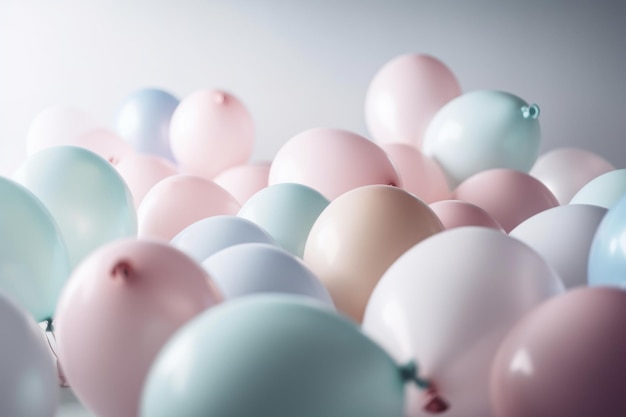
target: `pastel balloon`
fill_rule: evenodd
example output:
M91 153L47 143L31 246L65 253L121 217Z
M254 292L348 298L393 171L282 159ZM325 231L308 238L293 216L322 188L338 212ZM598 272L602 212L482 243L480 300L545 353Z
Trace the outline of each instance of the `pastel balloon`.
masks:
M491 397L496 417L536 417L553 416L586 417L591 416L618 417L626 415L626 398L622 393L622 388L626 382L626 359L623 354L626 349L626 324L623 319L626 315L626 293L617 289L601 288L580 288L549 301L533 310L514 327L501 346L494 361L491 376Z
M558 206L558 202L552 193L537 179L519 171L504 169L495 169L482 172L473 176L462 183L454 192L454 198L476 205L490 214L502 227L507 233L528 218L542 211Z
M170 122L173 113L180 101L171 94L163 90L154 88L146 88L134 92L124 99L118 109L115 124L116 131L131 144L138 153L157 155L173 162L175 161L170 146Z
M626 275L624 275L624 269L626 266L626 247L624 243L626 240L626 195L624 195L606 214L599 225L592 241L589 255L588 274L588 282L590 286L601 285L617 286L622 288L626 288Z
M3 336L0 342L0 415L9 417L56 417L59 403L59 395L56 370L52 358L36 324L25 310L21 308L5 295L0 292L0 331Z
M413 146L401 143L387 143L380 146L387 154L393 162L401 178L402 184L402 188L416 195L427 203L448 199L450 198L451 193L449 189L445 175L437 163L433 160L425 156Z
M82 147L92 151L111 163L115 165L122 159L135 153L132 147L125 140L108 129L100 128L85 133L78 136L70 145Z
M147 379L142 399L141 417L267 416L278 417L318 417L322 416L363 417L403 417L403 382L399 369L384 351L360 332L357 326L317 302L286 295L257 295L226 303L202 314L183 327L165 346L156 360Z
M240 209L238 216L254 222L268 232L279 245L294 255L302 258L307 238L314 223L322 211L328 206L329 202L324 196L317 191L307 186L294 183L283 183L270 186L253 195Z
M510 236L517 238L538 252L556 271L568 289L578 286L586 286L590 248L596 232L608 209L589 205L565 205L549 209L533 216L523 222L510 232Z
M303 260L321 280L329 291L338 310L347 315L357 322L361 322L367 301L380 278L391 264L407 250L419 242L443 230L443 225L429 207L415 196L397 187L374 185L359 188L346 193L329 204L313 225L306 243Z
M473 175L482 171L499 168L512 169L528 173L538 157L541 138L539 119L539 107L534 104L530 105L517 96L502 91L479 90L464 94L452 100L439 110L430 123L425 134L422 149L425 155L434 158L443 169L452 188Z
M138 208L148 191L158 182L168 177L178 173L177 168L169 161L159 156L147 154L133 153L135 154L125 156L116 163L115 167L126 183L133 196L134 206Z
M258 225L246 219L232 215L217 215L199 220L186 227L171 240L170 244L182 251L200 263L214 254L228 247L244 243L261 243L274 244L272 237Z
M430 207L446 229L450 229L468 226L478 226L490 228L503 231L502 227L499 224L491 215L481 208L473 204L458 200L443 200L429 204Z
M593 179L599 176L615 169L615 167L603 158L587 150L575 148L558 148L540 156L531 170L530 174L541 181L555 196L560 204L567 204L581 188Z
M378 143L398 142L420 147L423 135L431 119L444 104L461 94L461 89L455 76L446 65L434 57L422 54L407 54L392 59L379 70L369 84L365 101L365 119L369 132Z
M366 185L380 184L402 186L401 180L395 167L385 152L378 146L369 140L355 133L339 129L317 128L300 133L285 143L278 151L270 169L268 185L283 183L299 183L315 189L331 201L347 191Z
M564 291L563 285L553 269L537 253L521 242L498 231L482 227L463 227L440 233L415 245L390 266L371 295L363 322L364 331L390 353L397 362L414 361L419 365L422 373L449 405L446 417L491 417L488 387L492 358L510 328L526 313L547 299ZM411 388L407 394L407 416L424 417L432 415L421 410L425 394Z
M140 397L146 375L159 350L178 328L197 315L221 301L221 295L204 270L190 258L173 247L159 242L130 239L122 239L98 249L75 269L61 297L55 322L59 358L72 389L82 404L98 417L137 417Z
M183 99L172 116L170 128L170 142L173 153L181 168L185 172L210 179L227 169L247 162L252 154L254 142L254 126L252 118L247 109L241 101L230 93L218 90L200 90Z
M626 169L617 169L601 175L592 180L582 187L574 196L569 204L589 204L607 208L608 209L612 208L626 193Z
M238 202L242 205L255 193L268 186L268 179L271 162L259 162L235 166L224 171L215 177L213 181L227 191L236 198Z
M95 153L79 147L67 146L59 146L45 149L29 157L15 173L15 179L35 194L46 206L57 223L67 247L71 264L75 266L87 255L104 244L120 238L137 236L137 218L131 193L122 178L110 163Z

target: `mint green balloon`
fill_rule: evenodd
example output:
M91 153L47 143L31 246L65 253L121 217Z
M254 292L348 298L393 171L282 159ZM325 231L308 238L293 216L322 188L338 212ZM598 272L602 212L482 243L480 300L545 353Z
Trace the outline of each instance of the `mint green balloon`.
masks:
M121 176L110 163L98 155L86 149L72 146L58 146L45 149L30 156L16 172L15 179L35 194L46 206L56 221L67 246L72 266L76 266L83 258L102 245L120 238L137 236L137 220L132 195Z
M586 204L598 206L610 209L626 194L626 169L617 169L601 175L592 180L582 187L574 196L569 204Z
M309 301L302 297L283 295L256 295L224 303L205 312L181 328L164 347L156 359L147 377L141 403L141 417L207 417L402 417L404 397L403 379L400 370L388 355L376 344L365 336L355 324L314 301Z
M0 289L31 314L35 320L42 321L52 318L59 295L71 272L67 251L53 217L39 199L23 186L7 178L0 177Z

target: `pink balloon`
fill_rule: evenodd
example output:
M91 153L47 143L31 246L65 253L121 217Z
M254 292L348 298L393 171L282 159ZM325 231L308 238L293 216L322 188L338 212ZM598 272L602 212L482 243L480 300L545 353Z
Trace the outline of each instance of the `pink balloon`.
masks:
M380 146L391 159L400 175L402 182L402 188L412 193L427 203L448 199L451 195L445 174L436 161L425 156L413 146L401 143L387 143Z
M369 140L355 133L338 129L318 128L303 132L292 138L280 148L273 161L269 175L269 185L281 183L299 183L315 189L331 201L340 195L352 189L367 185L382 184L387 185L402 186L401 178L391 160L381 148Z
M518 171L506 169L493 169L476 174L461 183L454 193L454 198L474 204L487 212L501 225L505 232L509 232L526 219L540 212L559 205L553 194L537 179L527 174Z
M176 330L195 316L221 301L222 297L204 270L188 256L167 244L130 239L109 243L95 251L76 268L61 296L57 309L55 322L59 357L66 376L74 392L83 404L99 417L138 417L138 407L144 380L153 361L160 349Z
M100 128L82 134L75 138L70 144L88 149L94 152L115 165L121 160L136 153L131 145L121 137L108 129Z
M458 200L444 200L430 204L430 207L440 220L446 229L450 229L467 226L480 226L504 231L495 219L491 215L481 208L473 204Z
M245 106L234 96L226 92L217 90L202 90L194 93L182 100L174 112L170 122L170 143L172 151L182 171L208 179L212 179L218 174L228 168L247 162L252 153L254 141L254 131L253 120Z
M408 54L394 58L379 70L369 85L365 102L365 118L369 132L377 142L401 142L421 148L422 138L428 124L437 111L447 102L461 94L461 89L456 78L447 66L434 57L420 54Z
M117 170L122 176L133 195L135 207L138 208L144 197L153 186L160 181L170 176L178 174L178 170L172 163L165 159L154 155L135 153L122 158L115 166Z
M238 202L242 205L255 193L268 186L268 179L271 163L269 162L257 162L233 167L221 173L212 180L222 187L237 199Z
M138 209L138 233L140 237L170 240L186 227L195 222L204 218L219 215L236 215L240 208L235 198L222 188L213 182L196 176L180 174L168 177L160 181L147 193Z

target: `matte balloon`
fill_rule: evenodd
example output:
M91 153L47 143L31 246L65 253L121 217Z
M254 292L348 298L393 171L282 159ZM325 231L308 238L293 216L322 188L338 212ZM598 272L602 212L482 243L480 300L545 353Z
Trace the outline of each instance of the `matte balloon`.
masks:
M258 295L226 303L199 316L176 333L160 353L149 374L142 398L141 417L185 416L190 417L218 416L327 417L403 417L403 381L399 369L384 351L360 332L354 324L317 303L303 298L283 295Z
M115 165L122 159L135 153L132 147L125 140L108 129L100 128L83 134L77 137L69 145L82 147L91 151L99 155L106 160Z
M242 205L253 195L257 192L268 186L268 179L271 162L259 162L235 166L224 171L215 177L213 181L227 191L236 198L238 202Z
M442 223L446 229L450 229L467 226L478 226L490 228L503 231L502 227L491 215L481 208L473 204L458 200L444 200L429 204L430 207Z
M590 416L619 417L626 415L626 398L623 394L623 388L626 383L626 358L623 353L626 349L626 293L620 290L604 288L582 288L553 299L538 307L526 316L511 332L502 344L494 361L491 377L491 396L495 414L499 417L538 417L553 416L586 417Z
M463 227L441 233L423 241L411 248L388 269L373 292L368 304L363 323L363 330L400 362L416 360L423 374L449 404L446 417L492 417L488 387L491 363L494 355L510 328L526 313L547 299L564 291L563 285L553 269L537 253L521 242L496 230L480 227ZM421 410L425 394L411 389L407 394L407 415L412 417L432 415Z
M270 186L260 191L250 198L247 203L243 205L237 216L253 221L269 233L277 243L292 254L301 258L304 252L306 241L312 226L322 211L328 206L329 202L324 196L317 191L304 185L293 183L283 183Z
M304 261L321 280L329 291L337 308L357 322L361 322L367 301L380 278L391 264L408 249L419 242L443 230L443 225L429 207L415 196L399 188L380 185L374 185L359 188L346 193L329 204L313 225L305 246Z
M589 204L607 208L608 209L612 208L626 193L626 169L618 169L601 175L592 180L581 188L574 196L569 204Z
M500 168L512 169L528 173L538 157L541 138L539 119L539 107L534 104L530 105L520 98L509 93L498 91L480 90L464 94L452 100L438 111L427 128L422 149L425 155L434 158L443 169L452 188L473 175L486 170Z
M59 356L66 376L76 396L89 410L99 417L137 417L139 409L139 400L146 375L159 350L177 329L192 318L221 301L221 294L203 269L189 257L171 246L159 242L123 239L100 248L76 268L61 297L55 322Z
M589 285L608 285L626 288L626 276L623 271L626 267L626 247L624 243L626 240L626 195L624 195L605 215L597 229L596 233L593 238L589 255L588 272L588 281Z
M395 167L384 151L371 141L355 133L338 129L317 128L300 133L285 143L276 154L269 172L269 185L284 183L299 183L315 189L331 201L345 192L365 185L380 184L402 186L401 180Z
M160 181L168 177L178 173L177 168L169 161L156 155L152 155L135 153L131 155L127 155L116 163L115 167L123 178L132 193L135 207L138 208L144 197L153 186Z
M445 64L433 56L421 54L407 54L392 59L379 70L369 84L365 101L365 119L369 132L378 143L399 142L420 147L423 135L431 119L444 104L461 94L461 89L455 76Z

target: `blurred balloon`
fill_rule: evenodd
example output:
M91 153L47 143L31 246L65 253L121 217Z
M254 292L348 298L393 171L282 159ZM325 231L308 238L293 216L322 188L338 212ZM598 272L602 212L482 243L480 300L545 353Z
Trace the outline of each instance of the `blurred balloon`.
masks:
M454 192L454 198L471 203L483 209L492 216L503 228L507 233L528 218L540 212L559 205L553 194L537 179L519 171L504 169L495 169L482 172L473 176L462 183Z
M252 153L254 142L254 127L252 118L245 106L234 96L226 92L217 90L200 90L183 99L172 116L170 128L170 141L172 150L182 170L189 173L209 179L213 179L216 175L227 169L247 162Z
M481 208L473 204L458 200L442 200L429 205L432 210L442 223L446 229L450 229L467 226L480 226L503 231L502 227L499 224L491 215Z
M238 215L256 223L269 233L276 242L292 254L302 258L306 241L312 226L322 211L328 206L329 202L324 196L317 191L305 185L293 183L283 183L270 186L260 191L250 198L247 203L243 205Z
M190 417L221 416L323 417L403 417L403 382L399 369L384 351L360 332L354 324L313 301L286 295L258 295L226 303L203 314L186 325L169 341L156 360L147 379L142 399L141 417L185 416Z
M280 148L274 159L270 170L268 185L282 183L299 183L315 189L331 201L340 195L352 189L367 185L380 184L402 186L401 180L395 167L384 151L371 141L355 133L338 129L317 128L303 132L292 138Z
M143 383L150 366L163 345L179 327L198 314L221 301L221 295L204 270L190 258L176 249L158 242L124 239L105 246L90 255L74 272L60 299L56 320L59 358L73 391L84 405L98 417L136 417Z
M450 198L451 193L449 189L445 175L437 163L433 160L425 156L413 146L400 143L388 143L380 146L387 154L394 164L402 180L402 188L416 195L427 203L443 200Z
M177 174L178 170L172 163L165 159L155 155L151 155L135 153L121 158L115 167L123 178L132 193L135 207L138 208L143 199L150 189L158 182L167 177Z
M626 195L624 195L605 215L597 229L592 241L589 255L588 272L588 281L589 285L606 285L617 286L626 289L626 274L623 273L626 268L626 227Z
M510 236L517 238L538 252L557 272L568 289L578 286L587 286L588 261L591 245L599 225L607 212L606 208L588 205L565 205L552 208L537 214L527 219L510 232Z
M536 308L514 327L501 346L494 361L491 376L491 396L495 414L499 417L535 417L556 416L579 417L599 416L606 417L621 417L626 415L626 398L623 394L623 388L626 384L626 321L626 293L620 290L604 288L580 288L549 301Z
M571 200L569 204L590 204L610 209L620 200L623 195L626 195L626 169L618 169L601 175L592 180L582 187L574 196Z
M449 402L447 417L491 417L488 389L490 366L496 350L512 325L527 312L545 300L564 291L563 285L554 271L536 252L517 240L495 230L481 227L463 227L444 232L423 241L411 248L388 269L373 292L368 304L363 323L363 329L399 362L415 360L420 364L423 374L430 380L440 396ZM411 389L408 394L407 412L410 417L429 416L420 410L424 394Z
M173 238L170 243L174 246L199 262L203 261L214 254L228 247L244 243L261 243L274 244L272 237L261 227L249 220L233 215L217 215L199 220L186 227Z
M213 182L196 176L180 174L167 177L156 184L145 196L138 210L139 228L139 237L157 238L169 241L186 227L203 218L219 215L235 215L240 208L236 200L222 188Z
M122 178L110 163L95 153L79 147L69 146L59 146L46 149L31 156L25 161L15 174L15 179L35 194L46 206L56 221L67 247L71 264L75 266L88 254L102 245L119 238L137 236L137 218L131 194Z
M178 99L164 90L153 88L146 88L134 92L123 100L118 110L115 123L116 131L132 145L135 150L141 153L157 155L175 163L170 146L170 122L172 115L179 103Z
M237 199L238 202L242 205L255 193L268 186L268 179L271 162L257 162L240 165L227 169L215 177L213 181L222 187Z
M425 131L432 118L444 104L461 94L461 89L455 76L446 65L434 57L422 54L407 54L395 58L384 65L376 74L369 85L365 101L365 119L369 132L378 143L399 142L409 144L419 148Z
M55 417L59 403L59 395L56 370L52 358L36 324L27 313L5 295L0 292L0 332L3 336L0 340L0 415L8 417Z
M538 121L539 107L534 104L530 105L515 95L499 91L480 90L464 94L446 104L433 118L426 131L422 148L425 155L434 158L442 167L452 188L476 173L494 168L507 168L529 173L538 156L541 138L540 126Z
M575 148L558 148L540 156L531 170L530 174L541 181L555 196L560 204L567 204L582 187L593 179L603 174L615 169L615 167L607 161L599 156L587 150Z
M77 136L69 145L81 147L92 151L111 163L115 165L122 159L132 155L135 153L132 147L123 139L108 129L100 128Z
M313 225L307 240L303 260L321 280L329 291L337 308L357 322L361 322L367 301L380 278L390 265L407 250L417 243L430 236L443 230L443 226L431 209L423 202L413 195L396 187L377 185L372 185L349 191L329 204Z

